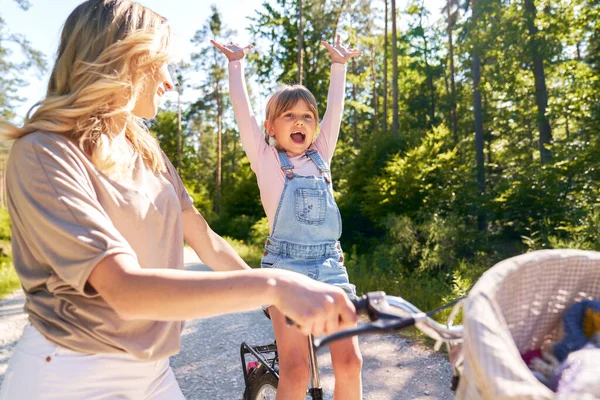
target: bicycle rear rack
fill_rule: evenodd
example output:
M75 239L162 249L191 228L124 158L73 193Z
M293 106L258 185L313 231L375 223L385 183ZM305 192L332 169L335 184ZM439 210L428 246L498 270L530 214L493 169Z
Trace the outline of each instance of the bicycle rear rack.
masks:
M246 355L251 354L279 381L279 374L273 367L274 364L278 357L277 348L276 343L260 346L249 346L246 342L242 342L240 349L240 353L244 377L245 387L248 387L248 373L249 373L246 362ZM274 357L266 358L264 354L272 353Z

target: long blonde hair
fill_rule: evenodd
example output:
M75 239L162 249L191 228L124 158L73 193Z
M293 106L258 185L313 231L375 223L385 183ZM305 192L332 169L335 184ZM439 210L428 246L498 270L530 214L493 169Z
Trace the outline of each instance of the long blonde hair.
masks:
M126 141L114 139L122 132L115 132L116 121L125 122L125 136L135 151L140 153L146 165L156 173L165 169L164 160L157 141L148 131L141 118L135 116L131 113L142 89L154 72L170 60L171 30L163 17L137 3L126 0L87 0L78 6L65 21L56 60L49 82L46 97L28 111L23 127L19 127L5 122L0 124L0 134L10 139L15 139L36 131L60 133L72 138L91 159L95 166L104 172L111 173L119 167L119 157L123 150L115 147L126 145Z

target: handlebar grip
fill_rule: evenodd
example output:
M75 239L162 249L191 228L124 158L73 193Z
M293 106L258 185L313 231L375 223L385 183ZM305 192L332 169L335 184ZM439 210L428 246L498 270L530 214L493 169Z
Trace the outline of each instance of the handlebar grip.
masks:
M368 299L366 294L360 297L352 298L351 301L354 306L356 310L356 314L359 315L363 314L368 313ZM285 316L286 325L290 327L299 326L290 318Z
M368 299L366 295L362 295L361 297L353 298L352 297L351 301L354 306L356 310L356 314L359 315L366 313L368 310Z

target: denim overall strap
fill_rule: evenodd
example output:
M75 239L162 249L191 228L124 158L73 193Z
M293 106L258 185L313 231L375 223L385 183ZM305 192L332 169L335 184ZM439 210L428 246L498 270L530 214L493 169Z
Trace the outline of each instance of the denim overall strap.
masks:
M293 170L294 166L291 163L285 151L278 151L279 161L280 159L281 168L286 175L288 179L292 179L294 175Z
M308 150L304 153L316 164L317 167L328 184L331 183L331 179L330 170L319 154L316 150Z
M310 247L310 252L323 252L322 248L312 248L313 245L335 244L341 235L341 217L333 196L329 182L322 176L305 176L292 173L292 166L285 152L279 152L281 167L288 177L285 182L273 224L273 230L270 237L273 241L281 244L281 248L291 249L296 244ZM319 154L308 154L309 158L317 165L323 174L328 174L328 170ZM293 250L294 253L302 251L306 258L308 249L303 247Z

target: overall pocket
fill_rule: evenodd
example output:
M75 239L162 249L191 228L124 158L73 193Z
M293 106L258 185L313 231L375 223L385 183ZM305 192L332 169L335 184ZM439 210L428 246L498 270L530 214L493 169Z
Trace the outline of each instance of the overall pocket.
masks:
M325 190L313 189L296 189L294 194L295 200L295 213L296 217L299 222L311 225L320 225L325 222L327 207L327 193Z

